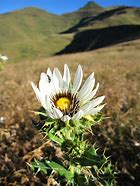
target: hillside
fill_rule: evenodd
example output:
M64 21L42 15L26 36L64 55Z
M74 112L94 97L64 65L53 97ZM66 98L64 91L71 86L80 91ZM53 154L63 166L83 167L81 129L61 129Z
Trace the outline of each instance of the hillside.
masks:
M94 50L100 48L109 46L124 42L133 40L138 39L140 39L140 25L119 25L117 26L112 26L99 29L92 29L81 31L75 34L75 35L71 43L62 50L55 54L57 54L57 55L61 54L70 53L80 52Z
M125 6L121 7L112 8L109 10L104 10L104 12L98 14L98 15L85 18L80 20L80 22L64 32L65 33L69 33L86 30L89 29L96 29L108 27L112 26L129 25L140 25L140 8L126 7Z
M94 2L90 2L85 5L85 6L74 12L65 14L63 15L65 18L72 19L77 19L78 23L81 19L89 18L87 17L95 16L104 11L104 8L103 8Z
M90 3L86 5L86 6L75 12L65 15L58 16L37 8L31 7L0 15L0 44L1 42L0 49L1 53L8 55L11 61L20 61L25 59L29 59L42 58L52 55L56 52L62 50L65 46L71 42L73 35L60 35L60 33L78 23L82 18L93 15L96 15L103 9L94 3Z
M98 48L109 46L119 43L140 38L140 8L131 7L127 7L123 6L124 7L112 7L106 10L105 10L97 15L81 19L78 24L75 25L69 29L63 32L63 34L70 34L74 33L75 34L71 43L67 45L64 49L56 53L57 54L71 53L85 51L94 50Z
M71 23L69 22L65 22L63 17L61 17L57 16L36 8L25 8L27 9L20 10L13 12L1 15L0 16L0 23L1 27L0 32L0 44L1 42L0 49L1 53L4 53L10 56L11 60L21 60L27 58L31 59L37 57L44 57L54 53L54 51L58 51L62 48L69 42L69 38L68 37L60 36L59 37L57 33L62 31L64 28L64 26L68 28Z
M93 2L88 2L85 6L74 12L58 16L37 8L31 7L0 15L0 52L4 55L8 55L11 63L12 62L27 60L30 60L44 58L53 55L62 51L66 48L74 44L74 49L79 45L75 41L77 42L77 38L80 38L79 35L82 36L82 44L84 44L83 39L84 39L83 34L88 33L82 31L94 29L100 29L102 30L97 30L101 34L103 30L101 28L107 28L108 33L107 36L111 33L111 27L115 26L126 25L140 25L140 8L124 7L117 7L109 9L104 9L97 4ZM100 42L96 36L96 42L95 41L95 37L91 38L92 34L90 34L90 38L89 45L94 45L92 44ZM126 37L119 40L124 42ZM106 43L105 47L111 44L110 43ZM80 47L73 51L79 51ZM94 49L98 47L89 47ZM84 48L87 48L86 44ZM103 34L101 37L105 36ZM96 33L96 31L92 32ZM131 37L133 39L130 35L129 38ZM115 44L114 40L113 43Z
M40 106L31 87L30 81L33 81L38 84L40 73L46 71L49 66L52 69L57 66L63 72L63 65L67 63L71 71L73 77L78 64L81 64L84 71L84 80L91 72L95 71L96 85L98 81L100 84L98 95L106 95L105 101L106 105L102 111L107 118L99 125L93 128L93 135L89 136L93 144L96 141L101 150L102 147L106 149L106 153L111 159L114 164L118 167L119 173L116 177L117 177L118 182L117 186L138 186L140 182L140 177L139 173L140 167L140 154L140 129L139 125L140 121L140 93L139 95L140 85L139 81L140 79L140 40L137 40L106 48L103 48L95 51L51 57L43 60L27 61L20 63L13 64L9 63L5 66L4 70L0 72L0 116L5 118L5 123L0 124L0 134L1 146L0 151L1 157L0 166L1 172L0 181L1 185L39 185L46 186L46 178L39 174L33 174L27 164L28 159L33 158L35 154L28 152L30 152L40 145L43 139L39 131L37 131L33 124L36 117L30 112L33 111L40 107ZM48 152L48 146L46 145L42 152ZM35 156L40 157L40 150ZM25 160L24 155L28 155ZM53 154L53 149L51 151Z

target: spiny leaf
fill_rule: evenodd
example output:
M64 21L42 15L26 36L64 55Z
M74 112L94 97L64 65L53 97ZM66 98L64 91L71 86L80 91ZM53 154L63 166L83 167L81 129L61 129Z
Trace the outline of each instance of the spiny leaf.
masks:
M56 143L60 145L62 145L64 141L63 139L56 136L51 133L49 133L48 136L50 139L51 140Z
M40 171L45 172L43 173L47 174L47 169L49 169L49 168L46 164L35 159L32 163L31 165L30 163L30 167L31 167L33 171L39 172ZM36 171L36 170L37 170L38 171Z
M36 115L41 115L47 117L47 114L42 112L36 111L30 111Z
M53 170L57 171L60 175L65 177L69 183L70 182L73 180L74 176L74 174L69 171L61 165L57 163L52 161L53 162L47 161L46 162Z

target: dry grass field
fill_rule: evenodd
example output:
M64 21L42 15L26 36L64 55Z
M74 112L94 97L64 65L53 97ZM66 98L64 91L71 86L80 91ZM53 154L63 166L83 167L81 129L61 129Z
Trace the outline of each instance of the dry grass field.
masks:
M78 64L81 64L85 73L85 77L94 70L96 78L95 80L101 84L97 95L105 95L106 97L105 101L107 104L102 112L109 118L93 129L94 136L90 137L93 141L99 144L100 148L106 148L106 153L111 156L111 159L118 169L119 173L117 177L118 183L119 186L140 186L140 126L140 73L140 40L135 41L129 42L91 52L79 53L75 54L51 57L46 59L42 59L35 61L24 61L20 63L10 64L10 62L6 65L4 70L0 72L0 117L4 117L4 122L0 124L0 185L9 185L18 186L25 185L38 186L45 185L45 181L34 175L29 169L24 158L25 155L40 145L42 138L32 123L33 115L31 111L40 107L31 88L30 81L38 83L40 72L46 72L48 66L52 68L56 66L63 70L63 66L66 62L71 70L72 74L74 74Z

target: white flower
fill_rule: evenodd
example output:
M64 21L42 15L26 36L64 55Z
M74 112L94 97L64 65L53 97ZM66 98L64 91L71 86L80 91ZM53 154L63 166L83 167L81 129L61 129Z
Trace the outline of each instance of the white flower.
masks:
M1 59L5 62L9 61L8 60L8 57L6 56L2 56L0 53L0 59Z
M4 117L0 117L0 124L4 124L5 118Z
M81 66L79 65L76 72L73 83L71 83L71 77L69 69L67 65L65 63L64 68L64 72L63 77L58 69L59 68L54 68L53 73L48 67L47 74L43 73L41 73L39 84L39 89L37 88L33 82L31 82L32 87L35 92L37 98L46 111L47 115L51 118L55 119L59 119L59 118L64 121L71 120L69 119L76 120L77 120L81 118L86 115L94 115L98 113L104 106L105 105L100 105L104 99L105 97L106 96L97 97L99 98L94 98L97 91L99 87L99 82L95 88L94 89L95 83L94 73L91 74L87 79L81 87L81 85L83 77L83 72Z

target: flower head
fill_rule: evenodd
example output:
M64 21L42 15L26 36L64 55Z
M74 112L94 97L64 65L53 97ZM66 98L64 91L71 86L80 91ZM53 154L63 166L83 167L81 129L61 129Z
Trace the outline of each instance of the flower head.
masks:
M8 60L8 57L6 56L2 56L0 53L0 59L1 59L5 62L9 61Z
M5 120L5 118L4 117L0 117L0 124L4 124Z
M69 69L67 65L65 63L64 68L64 73L62 77L62 75L58 69L59 68L54 68L53 73L48 67L47 74L43 73L41 73L39 84L39 88L38 89L32 81L31 83L32 87L35 92L37 98L46 111L46 114L51 118L56 119L60 119L64 121L71 120L69 119L76 120L77 120L81 118L86 115L94 115L98 113L104 106L105 105L100 105L104 99L106 97L104 96L103 96L95 98L96 93L99 87L99 83L97 84L95 88L94 89L95 84L95 80L94 73L91 74L86 80L82 86L81 87L83 76L83 72L81 66L79 65L75 74L74 80L72 84L71 81L71 77Z

